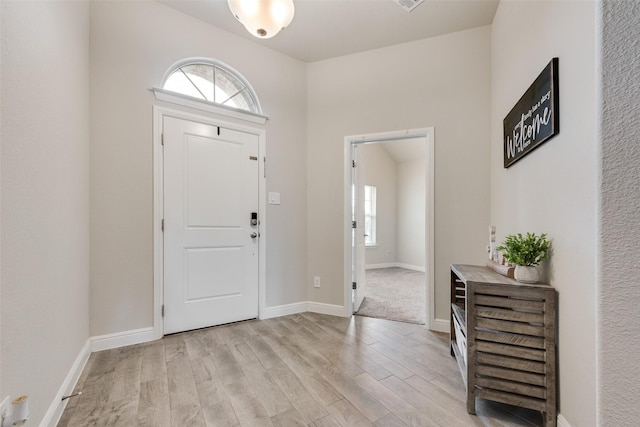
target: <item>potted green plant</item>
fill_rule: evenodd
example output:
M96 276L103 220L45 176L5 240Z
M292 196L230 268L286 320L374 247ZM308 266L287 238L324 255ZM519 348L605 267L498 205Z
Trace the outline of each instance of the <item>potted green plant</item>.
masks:
M527 233L524 236L520 233L513 235L508 235L498 250L502 251L504 256L505 260L516 265L514 273L515 280L525 283L537 283L539 280L539 273L537 266L540 262L547 258L549 254L550 243L545 232L539 236L534 233Z

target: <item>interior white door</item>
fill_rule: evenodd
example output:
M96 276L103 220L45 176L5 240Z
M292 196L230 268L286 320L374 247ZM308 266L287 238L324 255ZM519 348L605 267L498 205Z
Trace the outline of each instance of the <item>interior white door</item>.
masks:
M258 136L229 129L165 116L163 125L164 141L164 333L167 334L253 318L258 316L258 251L259 225L253 225L251 219L252 212L258 213L258 185L259 179Z
M353 197L356 226L353 233L353 248L354 254L353 259L354 265L353 269L356 288L354 292L354 306L353 311L358 312L366 294L366 278L365 261L366 263L365 233L364 194L364 185L362 174L361 158L357 156L357 145L353 143L352 155L353 161L352 174L353 188L355 192L355 196Z

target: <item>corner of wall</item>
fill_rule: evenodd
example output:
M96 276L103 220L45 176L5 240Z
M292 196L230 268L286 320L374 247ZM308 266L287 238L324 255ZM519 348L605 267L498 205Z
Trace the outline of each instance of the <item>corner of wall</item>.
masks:
M53 399L40 424L41 427L55 427L58 423L67 404L68 400L62 398L71 395L75 387L91 354L90 340L88 339L83 346Z

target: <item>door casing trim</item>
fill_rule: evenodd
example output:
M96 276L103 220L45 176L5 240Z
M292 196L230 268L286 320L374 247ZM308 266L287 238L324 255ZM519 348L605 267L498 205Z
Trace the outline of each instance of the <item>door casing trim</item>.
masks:
M154 261L153 288L154 294L153 301L153 335L155 340L163 337L164 327L162 312L162 306L164 302L164 243L162 226L164 199L164 161L162 144L163 122L163 117L172 117L213 126L220 126L258 136L259 168L258 203L260 223L259 228L260 236L258 246L259 261L258 268L258 290L259 294L258 313L258 318L265 312L266 300L266 226L267 222L266 213L266 178L265 174L266 144L266 130L262 128L243 125L225 121L215 116L204 116L155 105L153 109L153 233Z
M379 142L418 137L424 137L426 141L427 158L426 171L426 211L425 238L426 258L425 262L426 272L426 326L433 330L438 327L435 317L435 220L435 166L434 127L421 128L380 133L345 136L344 141L344 218L343 224L344 252L344 316L352 317L352 305L351 301L352 293L351 273L352 269L351 214L351 208L352 198L351 193L352 145L370 142Z

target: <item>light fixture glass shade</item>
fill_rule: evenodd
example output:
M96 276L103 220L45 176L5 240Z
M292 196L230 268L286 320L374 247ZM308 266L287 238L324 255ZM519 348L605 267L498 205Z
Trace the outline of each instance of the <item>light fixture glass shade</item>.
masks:
M234 16L240 21L251 34L259 38L267 39L275 36L281 30L288 26L292 20L294 15L294 5L293 0L228 0L229 7Z

